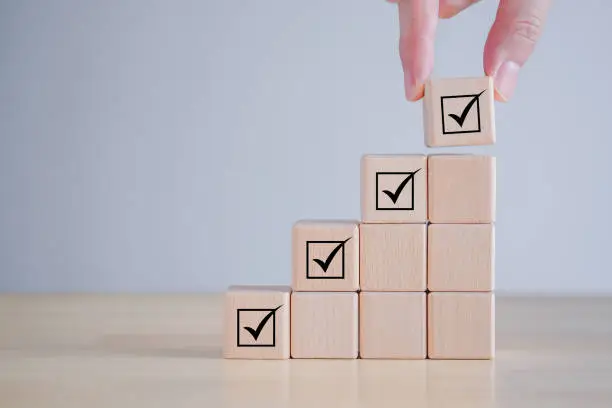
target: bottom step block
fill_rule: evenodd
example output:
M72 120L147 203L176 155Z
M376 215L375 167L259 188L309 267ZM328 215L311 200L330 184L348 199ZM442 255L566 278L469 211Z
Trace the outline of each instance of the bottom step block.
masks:
M354 359L358 357L358 294L351 292L292 292L291 312L291 358L317 358Z
M433 292L428 294L428 354L430 359L492 359L495 355L495 295L491 292L480 293L472 292Z
M361 292L359 296L360 302L360 338L359 342L360 352L360 357L364 359L423 359L427 358L426 345L426 293L392 292Z
M284 286L231 286L226 293L225 312L225 334L223 356L228 359L290 359L290 300L291 288Z

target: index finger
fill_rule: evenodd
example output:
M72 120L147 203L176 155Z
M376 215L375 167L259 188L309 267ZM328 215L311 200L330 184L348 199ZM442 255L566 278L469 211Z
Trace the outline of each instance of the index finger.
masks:
M437 28L439 8L439 0L400 0L398 4L400 36L399 45L399 52L404 74L405 93L408 100L415 101L422 98L425 82L433 70L435 33Z

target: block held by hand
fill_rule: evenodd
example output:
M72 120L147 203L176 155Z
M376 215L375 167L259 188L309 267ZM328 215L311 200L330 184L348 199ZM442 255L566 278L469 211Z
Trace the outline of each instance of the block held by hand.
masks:
M423 101L423 115L426 145L431 147L481 145L490 145L495 143L496 137L494 106L494 89L492 77L478 77L476 78L454 78L432 79L426 83Z

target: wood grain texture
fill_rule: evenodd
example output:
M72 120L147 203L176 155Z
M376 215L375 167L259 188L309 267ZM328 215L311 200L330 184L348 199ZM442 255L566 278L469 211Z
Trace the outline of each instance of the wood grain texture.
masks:
M494 223L496 216L496 160L493 156L465 154L467 155L430 155L428 161L428 189L429 219L431 223L458 223L462 224L483 223Z
M447 292L430 292L428 296L428 355L430 359L493 359L495 355L495 295L491 292L487 293Z
M358 293L308 292L292 292L291 322L291 357L296 358L328 358L345 359L358 358Z
M494 144L496 139L493 80L489 77L478 77L474 78L449 78L433 79L426 82L423 101L423 114L425 137L425 142L428 147L486 145ZM473 104L469 103L476 98Z
M426 290L427 237L427 226L423 224L360 224L360 286L362 291L413 291L422 292Z
M284 286L246 286L230 286L225 296L223 357L229 359L288 359L290 355L290 298L291 288Z
M359 314L360 322L359 327L360 337L359 341L360 357L366 359L423 359L427 358L426 345L426 293L390 292L360 292L359 297Z
M292 230L292 290L297 291L357 291L359 287L359 222L351 220L300 220L295 223Z
M363 223L425 223L427 219L427 156L423 155L364 155L361 160L361 216ZM404 183L408 178L409 182ZM403 183L404 187L400 189Z
M428 235L427 267L428 271L427 286L430 291L448 291L452 292L461 291L471 292L478 291L490 291L494 290L495 240L495 228L493 224L429 224L428 229Z

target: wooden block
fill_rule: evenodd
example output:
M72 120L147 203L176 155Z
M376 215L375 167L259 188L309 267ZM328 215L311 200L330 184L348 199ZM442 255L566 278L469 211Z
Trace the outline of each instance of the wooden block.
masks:
M293 358L318 358L353 359L358 357L358 293L338 292L292 292L291 322L291 354Z
M494 290L494 259L495 255L494 234L495 230L493 224L430 224L428 228L428 267L427 285L429 290L433 292L444 291L449 292L467 292L490 291Z
M425 223L427 219L427 157L423 155L364 155L361 162L361 203L362 221L366 223Z
M494 90L492 77L480 77L478 78L449 78L429 80L425 85L423 104L423 111L425 138L426 145L430 147L451 146L484 145L494 144L496 139L494 105Z
M431 155L428 160L428 189L429 219L431 223L491 223L495 221L496 211L496 159L489 155Z
M427 228L425 224L360 224L360 287L362 291L419 291L424 292L426 288L426 246L427 242L426 237Z
M296 291L357 291L359 287L359 222L346 220L332 221L303 220L295 223L292 230L293 252L293 279L292 288Z
M284 286L231 286L226 293L225 308L225 334L223 354L225 359L288 359L290 355L290 298L291 288Z
M425 359L427 355L426 348L426 293L394 292L361 292L359 296L360 304L359 314L360 318L359 328L360 334L359 344L361 359Z
M449 292L430 292L428 296L428 354L430 359L493 359L495 354L495 298L492 292L485 293Z

